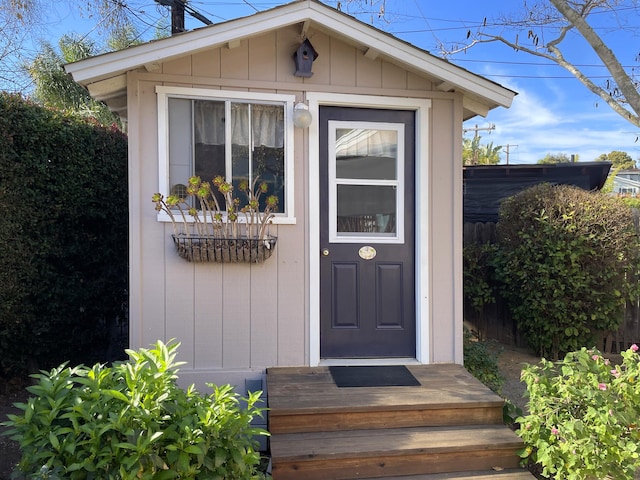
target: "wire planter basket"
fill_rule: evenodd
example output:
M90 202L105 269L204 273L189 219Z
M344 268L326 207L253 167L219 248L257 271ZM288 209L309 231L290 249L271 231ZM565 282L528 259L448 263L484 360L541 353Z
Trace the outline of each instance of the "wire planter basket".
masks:
M172 236L178 255L189 262L201 263L205 262L226 263L261 263L270 258L275 249L277 237L269 236L260 239L243 237L233 238L222 238L207 236L199 236L179 234Z

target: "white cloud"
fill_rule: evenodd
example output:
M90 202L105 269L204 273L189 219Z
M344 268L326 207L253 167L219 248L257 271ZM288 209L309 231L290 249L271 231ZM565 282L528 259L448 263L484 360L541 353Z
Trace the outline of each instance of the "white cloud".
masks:
M552 92L543 97L545 90L535 90L518 85L508 87L520 92L510 109L497 109L489 114L485 122L495 124L496 128L490 135L482 132L483 142L491 142L495 145L510 145L510 163L535 163L549 153L578 154L581 161L593 161L601 154L616 150L626 151L634 158L640 157L640 141L636 144L635 128L630 124L606 107L601 107L597 110L581 96L580 100L568 103L570 97ZM485 125L478 119L472 119L467 125L474 124Z

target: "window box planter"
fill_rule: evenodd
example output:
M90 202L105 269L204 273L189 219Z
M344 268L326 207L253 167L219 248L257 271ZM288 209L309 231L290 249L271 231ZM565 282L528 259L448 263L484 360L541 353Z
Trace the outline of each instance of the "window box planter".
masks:
M278 198L274 195L270 195L265 199L262 210L260 197L268 192L269 186L264 182L258 184L258 177L254 178L250 186L247 180L240 181L237 187L247 200L243 207L241 200L233 195L234 186L219 176L213 179L213 185L203 181L196 175L189 179L188 185L165 199L161 193L154 194L152 198L156 211L165 213L170 217L174 231L172 236L178 255L189 262L246 263L262 263L271 256L275 248L277 238L270 235L268 229L277 208ZM224 203L225 211L220 207Z
M204 262L225 263L262 263L272 255L275 249L277 237L267 236L261 239L241 237L237 238L220 238L179 234L172 236L178 255L186 261L200 263Z

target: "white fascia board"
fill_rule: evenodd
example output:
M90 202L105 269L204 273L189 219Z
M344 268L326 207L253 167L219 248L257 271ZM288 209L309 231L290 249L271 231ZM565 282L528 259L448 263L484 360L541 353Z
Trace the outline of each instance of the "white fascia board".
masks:
M218 47L238 39L254 36L308 19L305 14L308 10L308 2L302 1L239 19L206 27L119 51L105 54L90 58L66 65L65 70L72 75L75 81L82 84L90 83L149 64L160 63L179 56L205 49Z
M120 51L102 55L66 65L65 70L72 75L75 81L84 85L156 62L161 62L190 53L227 44L235 40L254 36L293 24L310 21L358 44L386 55L401 63L447 82L456 88L486 98L489 103L509 107L516 93L447 62L396 38L367 25L343 13L312 0L302 0L246 17L207 27Z
M311 19L322 26L369 48L385 54L402 63L422 71L429 75L434 76L446 82L456 89L471 92L478 96L486 98L492 103L506 107L511 105L515 92L443 60L383 32L375 30L371 27L336 11L323 8L321 12L316 3L310 5Z

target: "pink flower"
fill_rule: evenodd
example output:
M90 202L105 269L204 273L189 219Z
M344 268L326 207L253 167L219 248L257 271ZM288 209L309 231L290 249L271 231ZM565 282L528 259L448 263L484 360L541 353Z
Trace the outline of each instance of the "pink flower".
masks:
M637 344L632 344L630 348L633 352L637 352L640 348Z
M551 433L554 435L559 435L559 430L557 428L553 427L551 430Z
M620 373L617 369L613 369L612 368L611 373L614 377L619 378L621 374Z
M599 355L592 355L592 360L596 361L600 358Z
M603 383L599 383L598 386L599 389L603 391L607 390L607 385Z
M610 363L609 359L605 359L604 363L606 366L610 365Z

